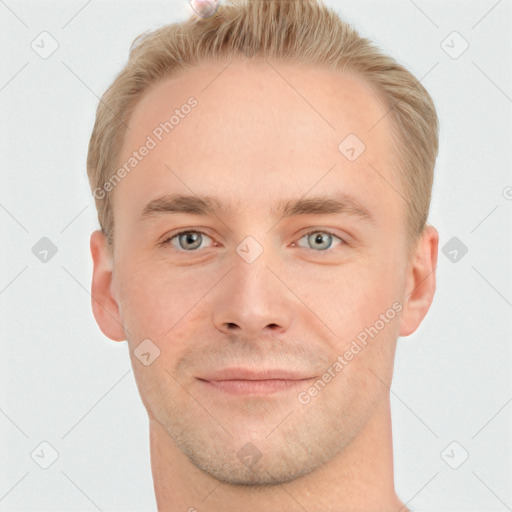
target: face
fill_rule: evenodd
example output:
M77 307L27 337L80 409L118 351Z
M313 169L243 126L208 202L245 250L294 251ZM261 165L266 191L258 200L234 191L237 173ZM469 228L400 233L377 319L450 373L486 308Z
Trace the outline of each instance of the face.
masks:
M127 338L137 386L150 418L160 424L173 442L195 466L222 481L243 484L271 484L290 481L325 464L353 440L389 392L380 380L391 381L396 340L403 325L403 302L406 280L405 201L400 197L389 117L385 108L362 81L340 73L298 65L232 62L229 66L202 65L154 85L139 102L132 115L120 160L120 167L137 151L146 154L112 191L115 228L111 291L119 321ZM339 145L351 133L366 145L363 154L352 138L339 150ZM147 366L134 353L144 339L146 356ZM161 127L175 113L172 127ZM138 150L142 145L152 146L148 152Z

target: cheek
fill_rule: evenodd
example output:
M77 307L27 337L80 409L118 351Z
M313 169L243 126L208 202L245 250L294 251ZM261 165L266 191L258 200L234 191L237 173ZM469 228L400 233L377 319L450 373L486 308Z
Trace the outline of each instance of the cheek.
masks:
M311 276L305 271L294 287L298 295L305 298L304 302L313 309L317 315L339 338L341 343L346 342L379 319L379 315L391 308L397 297L395 280L392 269L386 264L376 260L371 262L354 262L336 267L328 267L319 274Z
M187 314L200 306L201 299L215 284L218 279L217 273L211 269L181 266L172 266L162 261L134 259L125 265L121 265L116 277L119 300L123 321L128 328L139 336L161 338L168 332L181 323Z
M353 262L335 269L331 268L326 276L320 280L303 275L304 279L315 285L307 287L301 285L303 290L309 290L304 301L329 328L329 336L333 360L347 353L347 363L343 370L348 378L357 380L366 379L374 380L375 376L367 372L368 368L379 368L383 364L387 367L392 362L394 348L398 335L400 311L402 306L400 302L400 261L398 257L388 256L382 251L364 262Z

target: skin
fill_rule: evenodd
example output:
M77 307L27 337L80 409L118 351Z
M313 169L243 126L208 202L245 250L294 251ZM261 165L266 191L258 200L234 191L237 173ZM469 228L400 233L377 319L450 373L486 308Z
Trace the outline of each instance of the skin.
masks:
M199 103L112 191L115 231L112 255L100 230L91 235L93 312L102 332L114 341L128 340L135 379L149 418L152 472L158 509L173 511L366 511L407 511L394 491L391 416L389 398L397 338L415 332L433 300L439 233L428 224L408 258L405 225L406 211L396 174L390 116L383 117L387 110L365 83L346 74L294 64L233 61L222 73L226 63L205 64L161 81L143 96L132 114L120 161L124 162L152 131L193 95ZM226 367L292 369L304 379L273 393L256 392L235 394L200 380ZM344 192L370 209L374 222L344 214L304 214L284 219L276 210L279 201ZM170 193L216 196L225 208L213 215L163 212L140 219L147 202ZM396 304L402 309L349 362L306 404L299 400L363 331ZM339 142L353 132L367 145L363 154L352 163L338 149ZM147 367L132 352L145 339L150 339L161 354ZM264 251L249 264L235 249L250 235ZM178 232L190 230L207 234L195 244L186 238L160 245ZM243 449L260 456L251 466L243 463ZM320 242L307 234L323 232Z

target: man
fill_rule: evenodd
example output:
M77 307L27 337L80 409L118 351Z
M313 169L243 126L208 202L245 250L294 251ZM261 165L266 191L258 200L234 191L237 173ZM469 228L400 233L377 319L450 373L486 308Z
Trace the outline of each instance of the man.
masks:
M369 43L320 2L234 1L220 7L215 16L167 26L134 41L129 61L100 101L89 149L88 171L102 229L91 235L93 312L102 332L112 340L128 342L135 379L149 419L152 472L159 511L407 511L394 489L389 395L397 337L413 334L429 309L435 290L438 232L426 223L438 144L438 123L433 101L419 82L405 69Z

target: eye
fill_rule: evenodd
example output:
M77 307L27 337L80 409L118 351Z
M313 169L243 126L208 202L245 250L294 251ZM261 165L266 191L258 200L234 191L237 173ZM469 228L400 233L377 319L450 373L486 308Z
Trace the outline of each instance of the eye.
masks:
M333 243L333 239L337 239L340 243L336 245L338 245L346 243L342 239L332 233L327 231L317 230L308 233L299 239L299 241L305 238L308 245L306 248L318 249L319 252L326 251L331 248ZM299 244L300 248L305 246Z
M204 233L197 231L182 231L170 237L163 241L161 245L165 245L170 244L178 250L185 251L194 251L199 248L201 248L201 245L205 238L211 241L212 239Z
M193 252L201 248L205 240L213 241L211 237L200 231L191 230L187 231L182 231L164 240L160 245L164 246L169 244L179 251L186 252ZM333 241L338 241L337 245L346 244L344 240L328 231L320 230L316 230L305 234L299 240L299 242L305 238L307 246L297 244L298 246L317 250L317 252L322 252L327 251L333 247ZM292 246L297 245L293 242Z

